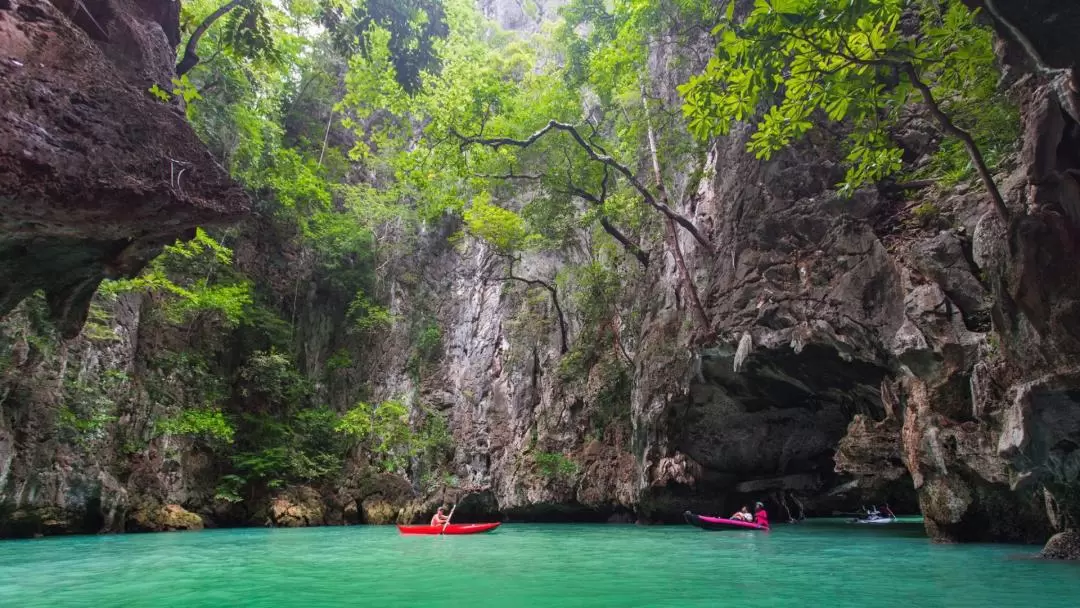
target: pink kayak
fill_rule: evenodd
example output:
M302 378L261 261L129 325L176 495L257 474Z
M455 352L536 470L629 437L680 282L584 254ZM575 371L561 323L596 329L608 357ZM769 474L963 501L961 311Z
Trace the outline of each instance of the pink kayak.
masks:
M699 515L686 511L684 517L687 523L706 530L730 530L734 529L769 530L768 526L762 526L752 522Z

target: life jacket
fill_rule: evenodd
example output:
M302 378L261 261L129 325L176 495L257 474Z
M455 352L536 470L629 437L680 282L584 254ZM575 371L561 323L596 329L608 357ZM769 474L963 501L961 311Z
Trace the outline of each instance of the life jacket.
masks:
M767 513L763 508L755 512L755 523L760 526L765 527L769 527Z

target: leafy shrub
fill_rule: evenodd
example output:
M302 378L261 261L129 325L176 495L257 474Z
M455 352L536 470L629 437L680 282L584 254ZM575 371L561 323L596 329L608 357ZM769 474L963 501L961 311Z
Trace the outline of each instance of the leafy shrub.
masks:
M533 455L533 459L537 467L538 472L544 477L550 479L565 479L571 477L577 473L578 469L578 465L572 460L566 456L560 453L550 452L539 452Z
M212 408L201 408L199 409L184 409L178 415L158 421L156 427L158 432L165 435L184 435L222 442L228 444L233 442L235 431L232 425L220 409Z
M259 351L252 354L240 371L240 377L245 382L240 394L247 397L259 395L274 403L290 409L299 405L312 392L310 382L294 367L292 361L285 355L272 348L268 351Z
M238 475L233 474L224 475L220 480L215 491L214 499L232 503L242 502L243 498L240 493L243 488L247 483L246 479Z
M430 319L422 330L417 334L413 341L412 351L406 365L407 370L411 373L414 378L419 378L423 373L426 367L439 359L442 353L442 334L438 325Z
M919 225L925 227L929 227L937 222L941 215L940 210L937 205L928 201L920 204L913 209L913 216Z
M332 372L343 369L347 369L353 365L353 361L347 349L342 348L337 351L327 359L326 364L327 371Z
M358 292L348 307L347 315L352 322L353 329L360 332L370 332L389 327L393 321L393 316L388 309L371 302L363 292Z
M376 405L361 402L344 414L334 429L360 442L375 455L378 462L386 471L395 471L404 468L408 463L408 459L418 452L418 443L409 424L409 410L401 401L388 400Z
M115 281L106 280L101 283L98 292L107 298L126 292L151 292L162 296L164 316L170 322L176 324L188 323L203 312L217 314L230 327L240 323L252 301L250 282L233 277L232 264L232 250L222 245L199 228L191 241L178 241L166 247L162 255L155 258L143 273L134 279Z

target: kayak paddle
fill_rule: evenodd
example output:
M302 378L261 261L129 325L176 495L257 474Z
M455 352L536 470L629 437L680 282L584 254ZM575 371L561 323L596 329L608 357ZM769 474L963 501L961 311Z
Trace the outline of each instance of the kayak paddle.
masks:
M440 536L445 532L446 528L449 524L456 508L457 504L455 504L452 508L450 513L447 517L446 521L445 521L442 529L440 532Z

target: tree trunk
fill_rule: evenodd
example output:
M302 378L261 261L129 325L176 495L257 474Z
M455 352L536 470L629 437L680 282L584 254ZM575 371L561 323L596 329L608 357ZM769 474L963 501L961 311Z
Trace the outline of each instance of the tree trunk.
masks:
M1002 196L979 149L971 135L953 123L949 117L942 111L933 95L931 90L919 77L912 63L906 63L901 67L912 84L920 93L931 114L945 133L960 140L964 145L986 189L990 195L995 208L1003 222L1008 223L1011 217L1011 213Z
M204 34L217 20L241 4L246 4L253 0L233 0L220 7L203 20L195 29L185 45L184 55L176 67L176 76L181 77L195 67L200 61L196 51L198 44Z
M690 302L695 319L702 337L710 335L711 331L711 326L695 285L686 267L679 242L674 216L667 214L666 219L668 238L682 282L687 292L687 298ZM663 184L655 137L648 107L648 100L642 85L643 105L645 111L648 141L655 181L661 204L670 209L670 202L666 189Z

